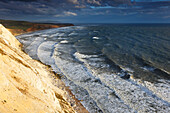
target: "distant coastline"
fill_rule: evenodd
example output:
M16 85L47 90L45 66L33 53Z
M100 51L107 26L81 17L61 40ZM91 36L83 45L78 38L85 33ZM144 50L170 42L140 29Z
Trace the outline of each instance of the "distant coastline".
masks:
M42 30L54 28L56 28L70 26L74 26L74 24L68 23L36 23L38 22L34 23L25 21L21 21L7 20L1 20L0 18L0 24L4 25L14 36L20 35L25 33L37 31Z

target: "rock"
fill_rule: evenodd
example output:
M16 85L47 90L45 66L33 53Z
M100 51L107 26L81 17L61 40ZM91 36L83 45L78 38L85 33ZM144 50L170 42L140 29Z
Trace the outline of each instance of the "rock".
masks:
M32 59L26 54L21 50L21 43L6 29L0 24L0 82L0 109L1 113L11 113L15 111L15 112L24 113L50 113L59 112L63 113L66 112L73 113L75 112L71 106L65 99L64 95L64 91L56 87L52 84L52 79L49 77L51 73L48 70L47 66L44 65L37 61Z

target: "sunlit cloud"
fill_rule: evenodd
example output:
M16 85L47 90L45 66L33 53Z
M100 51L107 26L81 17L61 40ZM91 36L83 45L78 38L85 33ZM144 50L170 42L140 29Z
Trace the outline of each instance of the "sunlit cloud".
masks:
M59 14L53 16L55 17L59 17L70 16L77 16L77 14L73 12L68 11L64 11L66 12L63 12L63 14Z

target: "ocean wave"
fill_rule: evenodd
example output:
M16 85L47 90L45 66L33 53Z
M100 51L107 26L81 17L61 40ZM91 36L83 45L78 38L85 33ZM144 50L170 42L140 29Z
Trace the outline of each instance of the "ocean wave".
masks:
M93 39L96 39L97 40L101 38L97 37L93 37Z
M41 43L41 45L39 46L37 51L38 57L40 60L42 62L47 65L53 65L54 63L54 61L52 57L53 53L54 45L57 43L52 41L48 41L46 42Z
M90 71L90 70L88 71L85 66L80 63L72 62L69 60L63 60L63 59L59 57L55 57L55 62L56 64L61 70L66 77L72 81L74 81L75 84L84 88L87 90L90 96L91 97L93 98L101 110L109 112L128 112L132 111L115 96L111 96L112 92L114 95L113 91L103 84L101 84L100 80L95 77ZM121 108L123 109L116 109L118 108L122 107ZM107 105L102 103L108 103ZM57 52L58 50L58 49L54 51ZM111 95L109 97L106 95Z
M72 33L74 32L71 33L67 36L75 36L79 34L77 33Z
M153 67L146 66L142 67L143 70L148 71L152 71L152 72L156 69Z
M82 101L83 105L91 112L109 112L107 113L116 112L157 112L166 112L170 111L169 104L170 97L168 91L169 93L169 84L170 84L168 79L169 73L160 68L154 68L157 67L148 61L151 59L142 59L145 57L142 56L143 48L139 46L146 43L147 42L140 43L142 42L141 35L137 40L138 43L133 42L137 36L134 34L129 35L130 39L129 40L126 31L120 34L118 28L112 28L110 32L105 32L106 28L104 28L102 32L93 32L96 31L101 31L101 28L97 26L87 27L75 27L67 27L36 32L31 34L21 36L17 36L24 45L24 49L31 57L39 60L45 64L51 65L54 71L62 74L63 75L62 79L70 88L77 98ZM101 37L108 37L107 40L97 40ZM147 45L143 52L148 52ZM98 33L97 35L94 33ZM137 48L138 46L141 48Z
M94 58L99 56L97 55L88 55L82 54L78 52L74 53L74 55L78 58L82 59L83 58Z
M60 41L60 43L64 44L69 42L66 40L62 40L64 41Z

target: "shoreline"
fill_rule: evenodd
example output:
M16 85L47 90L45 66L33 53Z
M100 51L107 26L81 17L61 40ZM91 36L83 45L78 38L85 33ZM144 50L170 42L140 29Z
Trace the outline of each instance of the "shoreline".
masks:
M60 75L53 71L51 66L49 65L47 65L43 63L39 60L35 60L37 61L43 65L45 65L47 69L51 74L50 77L52 77L53 83L55 85L60 89L65 91L68 93L66 94L65 95L66 99L71 105L75 111L79 113L79 112L88 113L89 113L85 107L81 104L81 100L78 100L69 88L69 86L66 86L64 82L60 79ZM26 33L37 32L35 31L29 31L31 32L27 32L20 34L19 35L28 34ZM28 54L24 52L26 51L21 50L26 54ZM68 26L63 26L63 27L67 27ZM61 27L57 27L57 28L61 28ZM47 30L49 29L45 29L43 30ZM40 31L42 30L38 30L36 31ZM52 29L54 28L49 28ZM18 35L14 35L17 36L18 36ZM22 47L20 48L22 49Z
M66 100L70 103L73 108L77 113L82 113L80 112L85 113L89 113L85 107L81 104L81 100L78 100L69 88L71 87L65 85L65 83L61 80L61 76L55 72L53 70L51 66L50 65L46 65L40 61L39 60L35 60L37 61L43 65L45 66L45 67L51 74L50 76L54 85L60 89L65 91L66 93L65 92L64 97L66 97Z
M51 73L50 77L52 77L52 80L54 81L52 81L54 85L56 85L58 88L67 92L67 94L65 94L66 99L71 105L75 111L79 113L79 112L88 113L89 113L86 108L82 105L80 100L78 100L69 88L69 86L66 86L64 82L60 79L60 75L53 71L51 66L49 65L47 65L43 63L39 60L36 60L37 61L43 65L45 65L47 70ZM34 32L38 31L42 31L40 30L35 30L37 31L31 31L22 33L22 34L15 35L13 36L17 36L25 34ZM24 52L26 51L21 50L26 54L28 54ZM67 26L62 26L65 27L69 27ZM62 28L60 27L55 27L58 28ZM42 29L45 30L49 30L47 29ZM48 29L52 29L54 28L50 28ZM22 49L22 47L20 48ZM34 60L36 59L32 59Z

